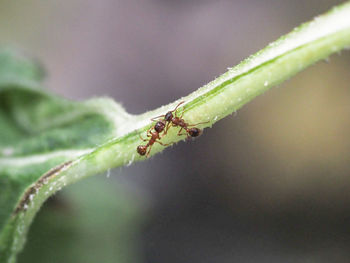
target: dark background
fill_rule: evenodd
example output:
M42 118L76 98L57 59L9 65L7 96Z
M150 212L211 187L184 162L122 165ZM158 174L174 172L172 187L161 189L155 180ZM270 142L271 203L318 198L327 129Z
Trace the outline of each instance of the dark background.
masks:
M34 222L25 251L20 258L20 262L182 262L350 262L350 190L350 139L350 95L349 52L344 52L306 70L287 82L259 97L235 114L221 121L193 142L179 144L148 160L89 179L68 187L46 203ZM111 96L131 113L138 114L153 109L190 93L295 27L343 1L319 0L300 1L290 0L211 1L119 0L76 0L64 1L22 0L18 1L0 0L0 44L16 46L43 62L48 72L47 85L50 90L67 98L82 100L95 96Z

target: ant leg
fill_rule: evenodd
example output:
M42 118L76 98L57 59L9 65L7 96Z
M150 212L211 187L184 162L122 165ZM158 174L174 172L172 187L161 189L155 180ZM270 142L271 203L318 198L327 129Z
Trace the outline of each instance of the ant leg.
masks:
M159 141L155 141L158 143L163 146L168 146L172 144L173 143L165 144Z
M150 127L147 131L146 135L147 133L147 137L151 137L150 130L151 132L152 127ZM140 133L139 135L140 139L144 141L148 141L148 140L143 138Z
M148 140L143 138L140 133L139 135L140 139L144 141L148 141ZM152 127L149 129L148 128L146 135L147 133L147 137L150 137L149 133Z
M175 113L175 118L177 116L176 112L178 107L186 101L183 101L181 102L176 106L174 110L171 111Z
M146 155L146 157L147 159L149 155L152 147L154 145L150 145L149 148L149 149Z
M139 136L141 140L146 142L147 141L149 140L144 139L140 134Z
M181 119L182 119L185 112L185 111L184 107L181 114L179 117Z
M159 116L152 118L151 121L157 121L157 119L158 119L165 116L166 115L159 115Z
M189 137L188 129L183 127L182 126L178 133L178 137L179 136L187 135L185 136ZM181 133L181 130L184 129L186 133Z
M181 133L183 134L178 134L178 136L182 136L186 135L186 140L189 140L193 138L187 133Z
M152 135L151 136L151 131L153 127L151 126L147 131L147 137L151 137Z
M166 125L166 127L165 127L163 136L167 134L167 133L170 128L171 127L175 127L173 123L172 122L168 122Z
M185 111L183 108L183 110L180 117L178 118L182 119Z
M175 108L172 112L176 111L177 109L181 104L185 103L185 101L181 101Z
M181 128L179 132L178 131L178 136L182 136L185 135L188 137L186 139L188 140L192 138L189 133L189 129L187 128ZM184 129L186 133L180 133L181 129Z
M175 117L178 117L178 118L182 119L183 116L185 111L183 108L181 114L179 117L177 115L177 112L175 112Z
M202 122L194 124L187 125L188 127L197 126L197 125L209 123L209 121L205 121L207 122Z
M168 122L164 130L164 135L166 135L168 131L171 126L170 127L171 122Z

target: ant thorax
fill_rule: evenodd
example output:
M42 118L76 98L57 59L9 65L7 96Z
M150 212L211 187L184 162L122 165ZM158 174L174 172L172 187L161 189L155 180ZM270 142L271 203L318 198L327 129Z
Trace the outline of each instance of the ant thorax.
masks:
M151 140L155 140L154 141L158 139L160 139L159 133L157 132L151 132Z
M191 137L197 137L201 134L201 130L197 128L192 128L188 129L188 132Z
M178 126L185 128L187 126L186 122L182 119L178 117L175 117L173 121L173 123L177 125Z

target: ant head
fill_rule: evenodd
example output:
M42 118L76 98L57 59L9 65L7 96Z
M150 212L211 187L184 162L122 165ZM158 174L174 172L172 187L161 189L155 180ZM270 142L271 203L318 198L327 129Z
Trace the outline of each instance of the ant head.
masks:
M159 133L163 131L165 127L165 122L163 121L158 121L155 125L154 127L155 131Z
M147 146L143 145L139 145L137 148L137 152L142 156L144 156L145 155L147 150Z
M173 114L170 110L169 112L167 112L164 118L165 121L171 121L172 117L173 119Z
M192 137L197 137L201 134L201 130L198 128L190 128L188 131L189 135Z

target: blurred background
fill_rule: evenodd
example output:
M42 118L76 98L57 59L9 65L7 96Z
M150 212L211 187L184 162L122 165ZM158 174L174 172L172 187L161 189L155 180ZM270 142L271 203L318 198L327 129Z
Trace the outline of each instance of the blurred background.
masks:
M171 263L216 262L350 262L350 139L350 93L350 52L343 52L302 72L295 77L254 100L234 115L222 120L196 140L188 143L181 143L148 160L85 180L67 188L48 201L38 215L31 229L26 247L18 262L129 262L142 263L167 262ZM137 114L153 109L190 93L295 27L343 1L327 0L251 0L247 1L171 0L72 0L68 1L50 0L0 0L0 44L18 47L44 63L48 73L46 84L52 92L71 99L82 100L95 96L110 96L123 105L129 113Z

